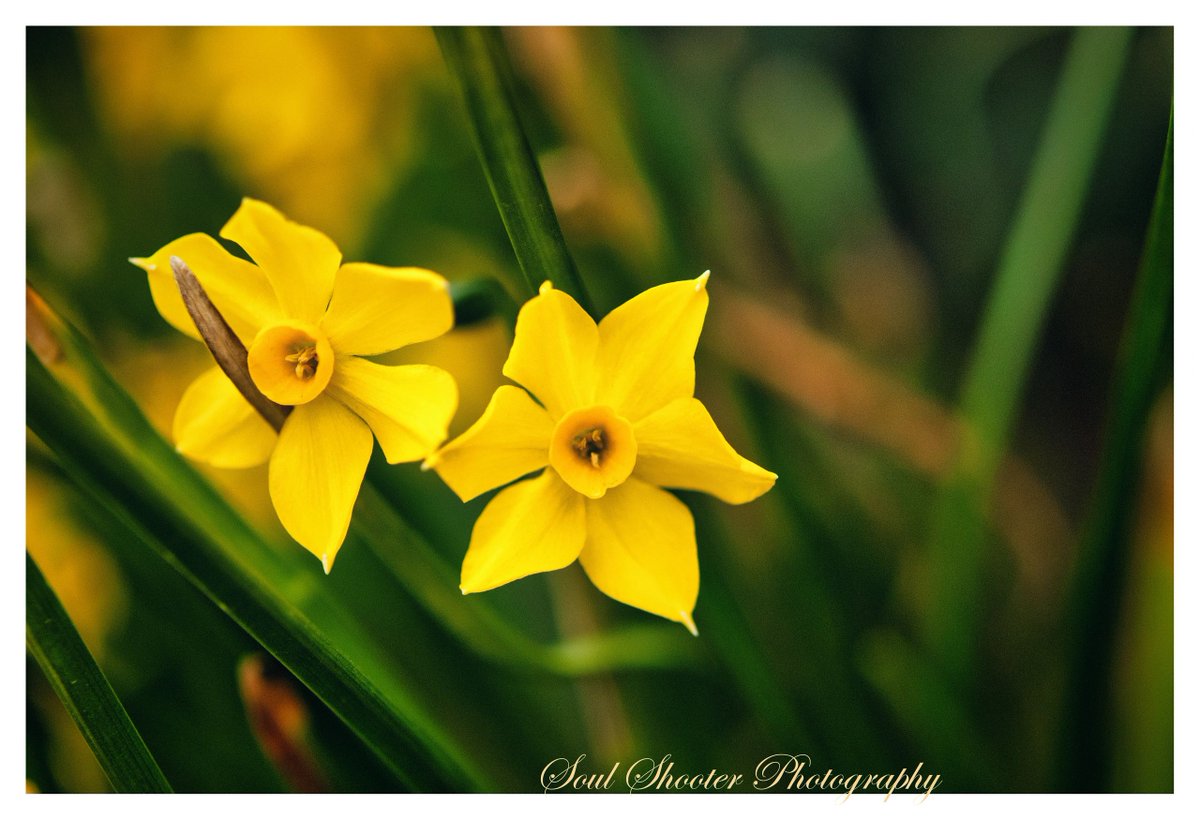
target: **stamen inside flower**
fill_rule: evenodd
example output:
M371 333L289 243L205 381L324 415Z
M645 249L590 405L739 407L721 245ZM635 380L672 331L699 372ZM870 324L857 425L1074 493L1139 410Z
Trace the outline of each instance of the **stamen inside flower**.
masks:
M248 365L251 377L260 391L274 402L286 405L296 405L308 402L320 395L330 380L334 365L334 355L327 339L320 329L306 324L272 325L260 331L248 352Z
M285 361L294 362L296 377L304 380L311 379L315 374L319 364L319 357L314 344L301 347L298 351L285 357Z
M549 461L562 479L575 490L592 498L602 497L608 489L619 485L631 474L636 458L637 446L630 423L608 407L598 406L570 412L560 420L552 436Z
M603 428L597 427L578 435L572 439L572 446L582 459L586 459L596 468L600 468L600 454L605 450L605 438Z

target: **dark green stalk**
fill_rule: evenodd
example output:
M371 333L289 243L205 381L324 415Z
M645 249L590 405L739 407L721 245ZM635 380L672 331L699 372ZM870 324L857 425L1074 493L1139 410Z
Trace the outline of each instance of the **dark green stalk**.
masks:
M46 582L38 566L26 552L26 645L92 750L115 791L123 793L170 793L172 789L114 691L79 635L57 597Z
M570 294L590 313L594 309L568 251L539 166L516 111L511 74L503 43L496 30L473 27L461 28L435 28L444 58L463 96L471 131L487 180L525 279L523 290L532 296L547 279L557 288Z
M569 638L549 645L532 640L505 622L478 596L462 596L455 573L369 482L364 484L356 509L356 525L350 535L373 552L420 604L480 656L502 663L570 677L631 670L703 668L704 658L698 646L681 628L658 625L618 628L606 633Z
M1099 791L1109 787L1112 730L1112 676L1118 626L1131 550L1130 532L1146 423L1165 367L1171 363L1173 287L1173 126L1169 127L1155 202L1111 392L1108 426L1100 468L1068 601L1065 634L1070 662L1063 710L1065 718L1061 739L1059 788L1072 791Z
M1102 142L1132 33L1125 28L1081 28L1073 38L1027 182L1001 257L959 400L965 435L957 460L934 505L929 546L933 598L924 627L926 639L955 687L969 678L981 616L980 606L987 542L986 511L997 468L1006 449L1032 358L1082 210L1089 182Z
M514 324L517 311L517 306L510 295L498 281L489 277L480 277L474 279L452 282L450 288L450 292L454 307L454 327L460 328L484 321L495 316L502 317L511 328Z

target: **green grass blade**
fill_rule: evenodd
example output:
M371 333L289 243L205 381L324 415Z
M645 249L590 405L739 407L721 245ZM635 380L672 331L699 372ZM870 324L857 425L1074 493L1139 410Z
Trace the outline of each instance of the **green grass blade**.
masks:
M509 67L502 40L496 31L474 28L436 28L436 35L447 64L457 81L465 101L474 138L497 205L527 280L528 291L532 296L545 279L573 295L594 317L594 310L566 246L538 166L515 111ZM789 709L776 709L784 698L770 680L745 671L746 660L765 663L756 649L741 639L745 632L735 607L718 605L714 614L721 623L713 625L714 633L720 636L715 646L743 695L766 723L784 723L783 732L792 737L800 736L799 720L793 718ZM613 638L586 645L566 646L550 662L555 665L566 663L568 668L586 661L586 669L627 643ZM652 655L642 653L656 643L673 648L679 644L664 637L640 646L631 643L626 651L651 663Z
M557 288L571 294L587 311L592 312L591 302L568 251L536 159L516 112L508 63L502 41L495 30L476 28L438 28L434 29L444 58L463 96L472 133L487 180L525 278L524 288L531 297L547 279Z
M965 431L958 459L934 506L929 547L933 597L925 626L926 638L953 682L967 680L978 630L980 593L987 535L985 510L998 465L1007 445L1029 367L1083 207L1087 188L1100 149L1132 34L1126 28L1082 28L1074 35L1025 188L1003 251L958 403Z
M975 729L960 697L948 687L939 672L928 664L928 658L897 633L884 629L866 635L856 650L856 660L863 676L889 705L908 742L913 743L922 756L943 779L942 789L954 792L985 790L1008 761L1000 760Z
M1113 386L1101 467L1081 545L1068 604L1065 636L1070 660L1067 683L1060 760L1061 788L1093 792L1109 788L1108 768L1111 764L1112 676L1119 615L1130 557L1130 534L1145 426L1165 368L1170 365L1173 292L1173 125L1169 129L1155 202Z
M109 683L80 637L69 617L33 559L26 552L26 642L28 650L40 667L95 755L115 791L123 793L170 793L172 789Z
M302 612L275 588L292 580L293 596L306 596L282 562L266 563L271 552L195 471L152 429L135 405L92 356L83 338L35 302L29 311L31 343L42 356L27 352L27 422L83 489L110 508L254 638L283 663L378 754L410 788L425 791L487 789L487 781L402 688L393 685L386 695ZM356 656L367 654L353 631L339 630L336 637L354 647ZM279 581L268 583L261 572L280 570Z

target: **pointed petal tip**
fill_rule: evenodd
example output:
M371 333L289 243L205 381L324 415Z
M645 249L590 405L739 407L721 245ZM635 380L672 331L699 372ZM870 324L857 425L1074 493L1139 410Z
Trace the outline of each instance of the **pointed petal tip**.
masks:
M742 466L742 471L748 474L773 483L777 481L779 477L778 474L746 459Z
M127 261L134 265L147 271L152 271L158 267L145 258L139 257L129 257Z
M547 279L540 285L539 290L539 294L543 294L549 291L554 289L553 283Z
M711 270L707 270L699 276L695 281L695 289L697 293L705 289L711 273Z
M684 611L679 612L681 622L694 637L698 637L698 631L694 622L690 614Z
M766 484L760 495L765 493L774 487L778 480L779 476L774 472L761 467L755 464L757 474Z
M333 564L333 558L327 553L321 556L321 561L324 572L327 576L330 574Z

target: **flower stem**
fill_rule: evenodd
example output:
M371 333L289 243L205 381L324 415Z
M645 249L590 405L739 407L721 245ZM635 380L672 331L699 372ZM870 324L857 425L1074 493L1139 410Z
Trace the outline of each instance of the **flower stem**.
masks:
M37 565L27 551L26 574L27 649L36 661L94 753L115 791L125 793L171 793L172 789L133 723Z
M677 628L656 625L569 638L553 644L543 644L529 638L505 622L480 596L462 596L453 570L415 530L389 505L369 477L359 494L351 537L373 552L412 596L465 644L481 656L519 668L523 666L567 677L587 676L620 670L702 668L704 659L693 642Z
M567 248L537 161L523 129L515 107L510 71L503 42L495 30L475 27L457 28L436 27L435 32L444 58L463 96L474 141L492 193L524 276L524 288L532 297L545 280L574 297L589 313L594 309Z

